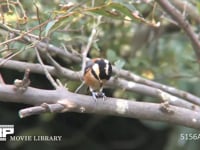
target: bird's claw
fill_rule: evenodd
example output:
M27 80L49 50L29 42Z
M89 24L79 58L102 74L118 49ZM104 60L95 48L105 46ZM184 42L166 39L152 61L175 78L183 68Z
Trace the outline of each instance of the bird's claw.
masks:
M92 92L92 96L96 103L97 99L98 98L102 98L104 102L106 98L106 97L104 93L102 92Z

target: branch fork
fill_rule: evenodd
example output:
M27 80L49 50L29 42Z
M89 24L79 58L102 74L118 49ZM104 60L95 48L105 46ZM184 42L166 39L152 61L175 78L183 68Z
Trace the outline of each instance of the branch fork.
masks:
M15 88L14 86L14 90L21 93L25 92L30 84L29 73L30 73L30 69L26 69L24 76L22 80L16 79L15 79L14 84Z

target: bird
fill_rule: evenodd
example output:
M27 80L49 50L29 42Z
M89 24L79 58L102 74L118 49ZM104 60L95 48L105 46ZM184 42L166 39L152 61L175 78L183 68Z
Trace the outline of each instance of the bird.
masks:
M85 84L88 86L94 100L97 101L97 98L103 98L104 101L106 97L104 93L103 92L103 87L106 82L107 81L109 80L112 74L112 66L110 62L106 59L102 58L94 58L86 62L86 66L84 70L84 74L83 79Z

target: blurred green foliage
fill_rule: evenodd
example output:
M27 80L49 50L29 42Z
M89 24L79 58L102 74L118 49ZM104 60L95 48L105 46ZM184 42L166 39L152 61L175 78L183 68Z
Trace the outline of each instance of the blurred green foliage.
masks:
M36 35L54 45L60 47L66 47L70 52L81 53L82 49L86 46L93 27L96 23L98 18L101 17L101 23L97 29L98 35L91 48L89 57L103 57L107 58L119 69L123 68L149 79L187 91L200 97L199 70L199 65L196 61L195 55L188 38L185 34L174 22L154 1L110 0L101 1L89 0L77 1L79 0L57 0L47 1L39 0L29 1L25 0L17 1L9 1L1 1L1 20L13 28L23 31L27 31L46 21L49 21L43 26L32 31L31 33ZM180 141L180 133L199 133L195 130L177 126L173 126L155 122L141 121L130 119L111 117L107 117L69 113L61 114L43 114L39 116L35 116L25 119L21 119L16 115L18 109L25 106L17 104L7 104L3 103L0 107L0 124L16 124L16 135L62 135L64 139L61 143L28 143L24 142L20 143L5 143L4 149L52 149L117 149L135 149L194 150L198 150L200 145L199 141ZM26 45L18 41L14 41L6 45L0 46L0 56L5 58L20 51L18 55L14 56L14 59L32 62L37 62L36 56L32 44ZM130 93L123 89L116 89L108 91L114 96L118 97L158 102L157 100L135 93ZM41 88L53 88L49 85L45 85L49 82L45 78L34 74L31 78L33 86ZM22 77L22 74L8 70L0 69L6 82L11 84L14 79L18 77ZM65 67L76 70L80 69L80 64L74 64L69 61L65 61L55 55L55 59ZM70 90L76 89L79 83L65 79L60 79L67 84ZM199 24L196 23L194 18L190 17L189 21L195 31L199 31ZM8 40L8 33L0 34L0 42ZM196 10L200 10L200 1L193 1ZM186 1L190 4L190 0Z

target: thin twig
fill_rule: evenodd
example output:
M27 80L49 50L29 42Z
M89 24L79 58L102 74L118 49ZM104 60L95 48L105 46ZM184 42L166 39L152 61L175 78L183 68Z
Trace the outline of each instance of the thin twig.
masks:
M48 23L50 20L46 20L46 21L34 27L28 31L24 32L19 31L18 33L18 30L11 30L13 29L11 28L10 27L0 23L0 28L12 31L14 32L15 31L15 35L17 32L18 36L15 38L11 39L4 42L0 43L0 46L11 42L14 41L18 40L22 38L26 35L30 33L39 28L40 28Z
M47 52L45 54L49 62L54 66L57 71L61 72L62 70L62 66L53 59L51 55Z
M51 83L54 87L55 89L59 88L59 87L55 81L54 80L50 73L48 71L43 62L37 49L36 47L35 49L35 53L36 51L37 58L39 62L42 66L44 71L47 78Z
M89 38L88 37L88 42L86 48L83 49L82 54L82 65L81 72L82 76L84 75L84 71L86 66L86 63L88 59L87 60L87 56L89 52L93 42L94 42L96 34L97 34L97 28L101 22L101 17L98 17L97 19L97 23L94 24L93 27L92 31ZM81 89L84 84L84 82L82 82L80 86L75 90L75 94L76 93Z
M0 43L0 46L10 43L14 41L16 41L22 38L22 35L20 35L16 37L5 41Z
M182 15L178 9L177 9L167 0L156 0L161 7L174 19L185 32L187 34L191 41L193 48L193 49L196 54L196 56L198 60L199 63L200 61L200 43L198 37L192 29L192 28L189 23L185 19Z
M193 6L191 1L186 1L174 0L170 0L171 3L176 6L179 10L184 12L188 15L189 15L190 18L192 18L192 22L194 21L199 24L200 24L200 20L198 8L199 7L195 7L195 3ZM199 2L194 2L197 3Z
M4 59L4 61L0 61L0 66L2 66L5 62L6 64L6 60L7 61L19 54L25 50L25 48L22 48L22 49L8 57L9 58Z
M39 11L39 9L36 3L34 1L34 6L36 7L36 11L38 23L40 25L41 23ZM42 29L41 26L39 26L39 40L41 40Z
M71 61L77 62L75 63L81 62L81 57L78 55L73 54L68 51L66 51L62 49L51 44L48 44L41 41L37 41L39 40L39 37L37 36L26 32L26 35L22 36L22 40L20 42L24 43L24 40L26 44L30 44L35 43L36 47L40 49L42 48L46 48L47 51L56 53L57 54L62 58L64 59L62 60L66 60L66 58ZM4 30L8 31L14 34L15 35L20 35L22 31L14 29L10 27L0 23L0 28ZM47 23L49 22L44 22Z
M65 107L62 105L57 103L55 104L43 104L40 106L36 106L23 109L20 110L19 113L20 118L24 118L29 116L43 113L48 112L55 112L53 113L57 112L61 112Z
M92 31L89 38L88 37L88 42L86 47L87 48L83 49L82 54L82 76L84 74L84 70L86 65L87 60L87 56L89 52L93 42L94 42L95 37L97 32L97 28L101 22L101 17L100 15L97 19L97 23L94 24L93 27Z

